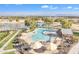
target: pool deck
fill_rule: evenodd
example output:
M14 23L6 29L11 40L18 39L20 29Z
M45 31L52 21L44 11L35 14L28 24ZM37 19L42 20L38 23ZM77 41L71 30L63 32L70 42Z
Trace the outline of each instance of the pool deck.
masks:
M32 35L35 33L32 32L28 32L30 33L25 33L25 35L23 35L20 37L19 38L23 40L29 44L32 42Z
M32 37L34 34L35 33L36 33L38 29L43 29L41 28L36 28L34 31L26 33L21 33L23 34L25 34L20 37L20 38L24 40L26 42L36 42L34 41L33 41ZM56 40L56 37L51 37L51 39L53 42L55 38ZM45 41L43 40L37 40L40 41Z

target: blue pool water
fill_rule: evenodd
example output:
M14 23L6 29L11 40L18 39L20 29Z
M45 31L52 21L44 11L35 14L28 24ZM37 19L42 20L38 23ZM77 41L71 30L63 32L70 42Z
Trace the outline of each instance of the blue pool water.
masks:
M47 30L43 28L38 28L40 29L35 30L33 37L32 35L32 40L35 41L36 41L40 40L45 41L49 40L49 36L43 34L44 30L45 31Z

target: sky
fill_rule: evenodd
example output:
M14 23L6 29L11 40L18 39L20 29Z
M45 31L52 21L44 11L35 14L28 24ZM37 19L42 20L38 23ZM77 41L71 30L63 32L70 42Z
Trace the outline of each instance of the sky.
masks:
M16 14L17 15L22 15L20 14L24 15L22 14L27 15L53 15L53 12L55 14L59 13L57 14L75 14L76 16L76 12L78 16L79 10L79 4L0 4L0 15L9 15L14 14L12 15Z

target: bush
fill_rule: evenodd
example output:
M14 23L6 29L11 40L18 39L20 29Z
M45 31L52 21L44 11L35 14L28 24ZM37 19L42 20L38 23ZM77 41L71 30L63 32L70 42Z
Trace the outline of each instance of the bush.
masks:
M73 42L78 42L79 38L79 37L75 36L73 36Z

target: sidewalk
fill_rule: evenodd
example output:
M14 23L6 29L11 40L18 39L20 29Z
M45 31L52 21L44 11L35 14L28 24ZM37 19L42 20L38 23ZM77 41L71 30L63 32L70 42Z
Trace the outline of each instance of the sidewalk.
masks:
M2 51L5 47L9 46L8 45L16 36L21 30L19 30L14 34L15 35L11 37L1 48Z
M2 40L1 39L0 44L5 40L7 40L7 38L11 36L13 33L14 32L11 33L6 37Z
M15 49L12 49L8 50L4 50L0 51L0 54L8 52L12 52L17 50Z

